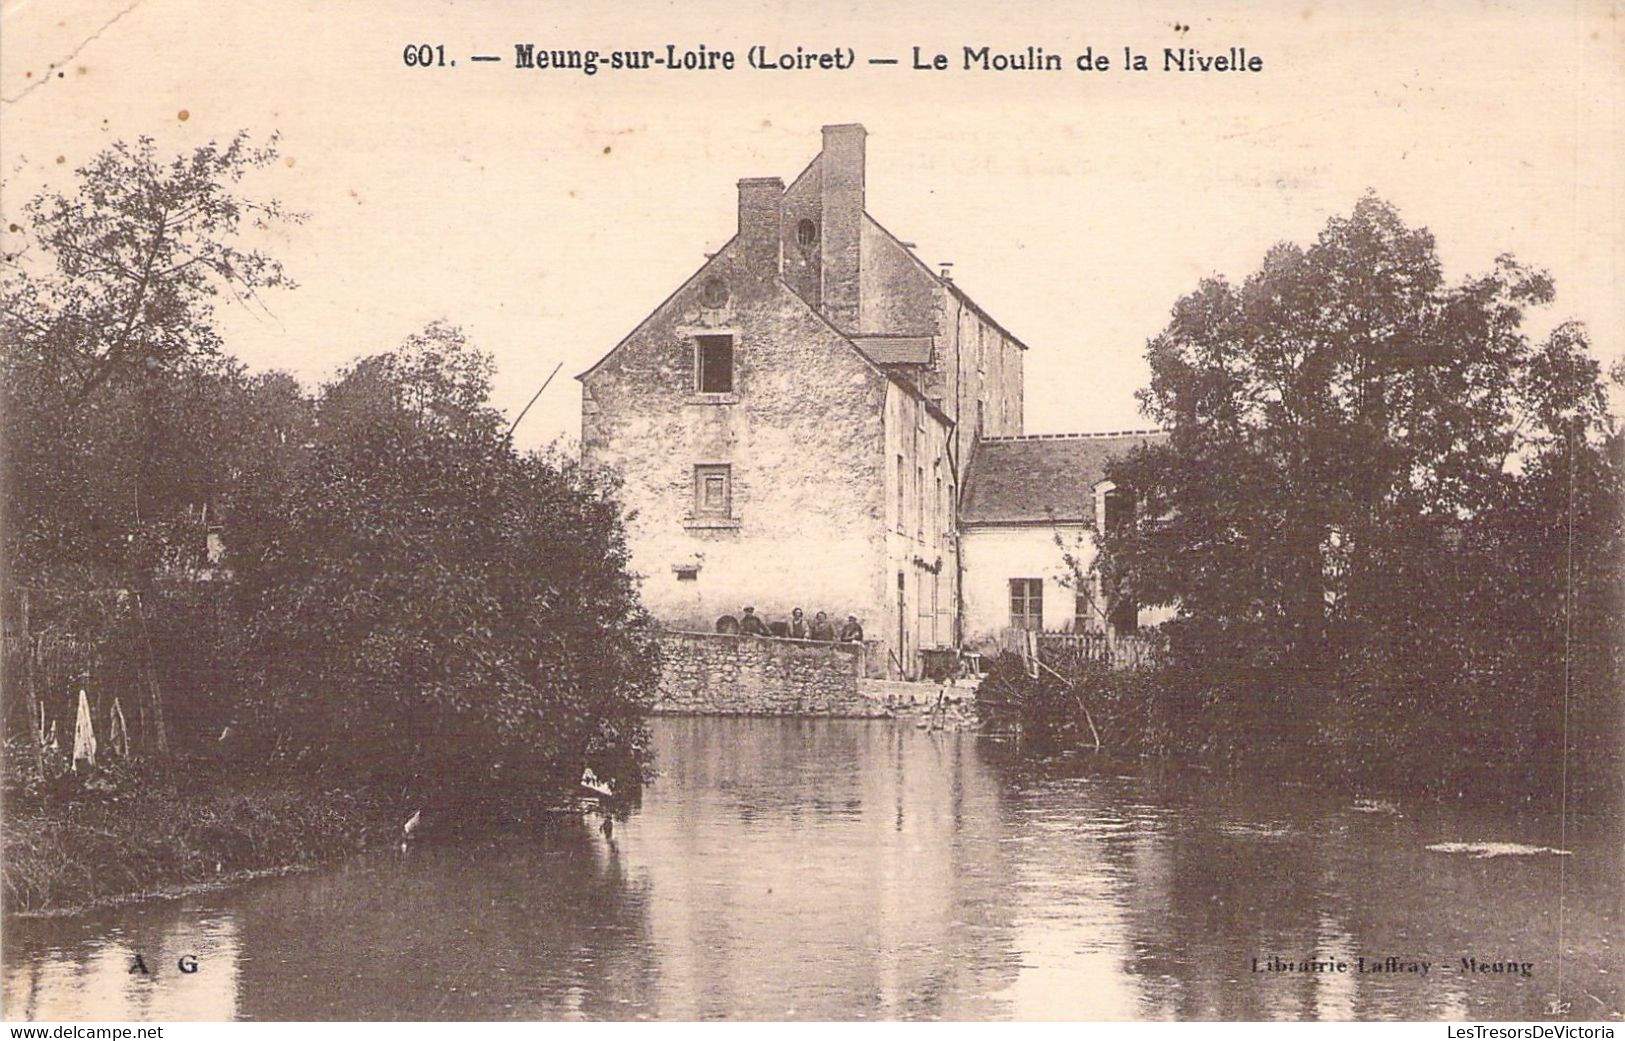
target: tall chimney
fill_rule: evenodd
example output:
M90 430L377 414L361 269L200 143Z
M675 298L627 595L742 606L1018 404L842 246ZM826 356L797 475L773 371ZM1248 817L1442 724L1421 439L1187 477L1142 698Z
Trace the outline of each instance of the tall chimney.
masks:
M823 126L823 148L821 164L822 224L820 231L822 284L820 297L825 314L836 327L846 332L859 329L860 303L860 235L865 206L865 128L857 123Z
M741 179L738 183L738 230L735 250L738 270L748 279L773 280L780 274L780 242L781 208L785 185L780 177Z

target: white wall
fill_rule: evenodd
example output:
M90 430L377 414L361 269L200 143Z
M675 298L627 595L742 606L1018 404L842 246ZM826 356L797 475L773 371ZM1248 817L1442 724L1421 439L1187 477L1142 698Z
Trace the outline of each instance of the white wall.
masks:
M1097 551L1092 536L1081 524L977 527L961 531L964 596L964 642L968 648L989 649L998 642L1000 633L1010 627L1010 579L1037 578L1043 579L1043 627L1052 631L1071 628L1075 615L1075 576L1065 557L1069 552L1086 575ZM1139 619L1141 627L1158 625L1173 615L1171 608L1141 609ZM1105 627L1104 618L1094 615L1089 628L1101 632Z
M885 571L877 577L876 601L887 606L882 614L861 619L867 637L880 639L911 677L919 667L918 651L952 646L957 567L954 542L949 536L953 519L948 492L954 480L948 455L950 428L930 413L921 401L892 384L888 384L885 411ZM902 514L899 518L896 459L900 454L904 460ZM896 580L898 572L905 576L900 602ZM899 606L902 624L899 641Z
M965 529L960 537L965 598L964 641L970 647L989 646L1010 623L1010 580L1017 578L1043 578L1043 628L1056 631L1068 626L1075 614L1075 583L1071 569L1066 565L1064 552L1056 540L1057 533L1085 571L1095 555L1094 543L1082 525L1036 525L1015 527L982 527Z

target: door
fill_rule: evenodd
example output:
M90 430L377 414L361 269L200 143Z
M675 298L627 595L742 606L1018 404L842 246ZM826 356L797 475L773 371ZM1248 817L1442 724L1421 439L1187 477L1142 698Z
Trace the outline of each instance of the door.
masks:
M904 571L898 571L897 577L897 667L900 678L907 678L904 664L909 659L906 640L906 581Z

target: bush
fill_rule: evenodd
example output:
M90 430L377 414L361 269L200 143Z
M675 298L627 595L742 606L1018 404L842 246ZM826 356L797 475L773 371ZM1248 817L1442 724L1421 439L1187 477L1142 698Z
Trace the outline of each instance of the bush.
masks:
M233 515L233 561L247 618L247 665L258 692L246 721L277 758L366 783L391 786L411 803L479 802L572 786L585 766L626 790L638 785L648 752L643 720L658 674L659 658L630 574L613 485L559 454L518 456L486 402L489 362L450 327L435 325L396 352L360 362L320 395L308 463L273 515Z

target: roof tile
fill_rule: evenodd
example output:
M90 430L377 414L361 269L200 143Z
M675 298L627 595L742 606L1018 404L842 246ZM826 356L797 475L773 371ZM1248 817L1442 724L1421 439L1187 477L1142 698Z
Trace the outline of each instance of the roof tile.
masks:
M1094 515L1094 488L1103 478L1108 461L1123 456L1140 445L1164 442L1168 435L1160 431L1129 431L1109 434L1041 435L982 439L976 446L961 508L961 521L967 525L1091 520Z
M930 363L933 349L933 341L931 337L880 335L871 336L855 335L850 338L873 362L880 365L893 364L925 365Z

